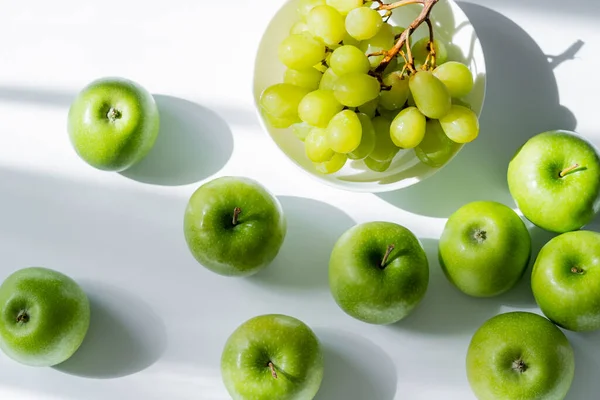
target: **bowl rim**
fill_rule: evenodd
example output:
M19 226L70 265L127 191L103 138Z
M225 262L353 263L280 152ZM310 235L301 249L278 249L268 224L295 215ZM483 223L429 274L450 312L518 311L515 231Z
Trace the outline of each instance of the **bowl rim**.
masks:
M342 182L338 180L333 180L318 176L308 171L298 162L286 154L273 138L262 114L260 110L259 97L257 97L256 77L258 69L259 60L258 56L265 37L272 24L275 17L290 3L297 0L285 0L271 13L268 22L262 31L254 56L254 61L252 67L252 82L251 86L254 109L262 131L268 136L268 140L275 150L283 155L287 162L292 164L296 170L298 169L315 181L333 188L348 192L363 193L382 193L395 191L405 189L418 184L435 175L450 164L461 152L466 144L461 144L459 149L450 157L446 163L439 167L431 168L424 174L415 179L405 179L393 182L377 185L364 185L359 182ZM481 50L481 66L478 65L478 71L483 77L482 99L477 116L480 117L485 107L487 91L487 69L485 53L476 29L472 24L465 12L455 0L441 0L448 3L451 7L454 14L462 15L469 24L474 33L476 41ZM405 183L411 180L414 182L407 184Z

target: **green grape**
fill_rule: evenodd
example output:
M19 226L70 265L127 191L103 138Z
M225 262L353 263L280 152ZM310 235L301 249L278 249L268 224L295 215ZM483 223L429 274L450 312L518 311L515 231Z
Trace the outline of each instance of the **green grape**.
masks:
M421 70L412 75L409 79L409 86L416 105L421 112L427 117L433 119L439 119L448 113L452 105L450 93L445 85L429 71Z
M430 52L429 37L424 37L414 43L411 47L413 57L415 61L415 65L418 69L425 61ZM448 55L446 47L443 43L438 40L434 40L434 45L436 65L440 65L445 63L448 59Z
M361 7L350 11L345 20L345 27L350 36L360 41L373 38L383 26L383 21L381 15L376 10L365 7Z
M361 42L360 46L361 50L367 54L390 50L395 45L395 37L393 32L393 28L389 23L384 23L377 34L370 39ZM374 56L368 57L372 68L376 68L380 64L384 57L383 55L379 56Z
M410 106L416 106L416 104L414 100L414 98L409 88L409 91L407 101L407 105ZM410 88L410 84L409 87Z
M335 84L337 81L338 77L335 73L332 68L328 68L324 73L319 85L319 89L324 90L334 90L335 88Z
M323 74L325 73L328 68L328 66L323 64L323 62L321 62L317 64L312 67Z
M378 161L389 161L399 152L399 148L391 141L390 131L391 121L382 116L377 116L372 121L375 132L375 145L373 150L368 157Z
M460 148L462 146L450 140L444 132L439 121L437 120L428 120L426 123L426 132L424 137L420 144L414 150L416 155L420 161L432 167L436 168L444 165Z
M322 162L318 163L314 163L315 168L319 173L326 174L332 174L342 169L346 163L348 158L346 154L335 153L329 161Z
M305 152L308 158L313 162L323 162L331 160L335 152L329 147L327 140L327 133L325 129L314 127L306 137L305 140Z
M360 46L360 41L359 41L346 32L345 36L342 42L343 42L343 45L348 45L353 46L359 48Z
M443 117L439 119L439 121L446 135L453 141L461 144L470 142L476 139L479 133L479 123L477 115L471 109L458 105L452 105L450 111Z
M313 128L312 126L304 122L299 122L301 123L296 123L291 126L292 131L297 138L302 141L305 141L305 139Z
M402 108L406 102L408 98L409 89L408 80L401 76L400 73L393 73L388 75L383 79L383 83L387 86L391 86L391 90L382 90L380 93L379 105L383 108L389 110L396 110Z
M297 34L301 34L305 32L308 32L308 26L305 21L297 21L297 22L293 24L290 30L290 35Z
M326 0L327 5L334 7L338 12L345 16L351 11L355 9L363 6L363 0Z
M308 89L285 83L279 83L266 88L262 93L259 102L261 109L271 117L271 122L280 126L276 127L284 128L294 123L300 121L298 113L298 106L303 98L310 92ZM281 126L286 124L291 121L287 126Z
M388 110L379 105L377 108L377 112L382 116L389 120L390 121L394 120L400 111L400 109L392 110Z
M310 68L325 58L325 45L315 38L303 33L304 34L295 34L289 36L281 42L278 51L279 58L282 63L289 68L300 70Z
M326 0L300 0L298 4L297 10L300 17L302 18L306 18L309 13L315 6L324 5L326 4Z
M344 45L338 48L331 54L330 66L337 75L340 76L352 73L367 73L370 69L370 64L368 59L364 53L359 49L353 46Z
M365 103L378 97L380 90L380 84L376 78L367 74L359 73L351 73L338 78L335 84L334 94L337 100L342 104L348 107L357 107Z
M273 116L267 112L263 110L262 114L270 125L274 128L280 129L284 129L289 127L294 124L300 122L299 118L285 118L287 117L280 118Z
M405 30L405 28L401 26L393 26L393 32L395 37L399 37Z
M359 106L358 107L358 111L367 115L369 118L373 119L376 115L377 110L379 101L378 97L374 99Z
M403 64L399 64L398 59L398 57L395 57L390 60L383 73L384 77L394 72L401 71L403 66L404 66L404 62L401 63Z
M315 127L326 128L333 117L343 109L343 107L335 98L333 91L327 90L317 90L307 94L300 102L298 108L298 113L301 120Z
M285 70L283 82L308 89L312 91L318 89L323 74L315 68L311 68L300 70L289 69Z
M307 22L310 32L314 37L319 38L327 45L335 45L342 41L346 34L344 17L333 7L326 5L321 5L313 8L309 13L307 17Z
M327 128L327 138L329 147L336 152L345 154L354 151L360 145L362 136L362 125L360 120L356 113L350 110L343 110L335 115L331 120Z
M392 161L392 159L384 161L377 161L370 157L367 157L364 161L365 165L371 170L377 172L384 172L390 168Z
M358 113L357 115L360 121L362 128L362 134L360 143L358 147L353 151L347 154L349 159L356 160L360 160L366 158L373 150L375 146L375 131L370 117L362 113Z
M463 97L470 93L474 85L473 75L466 65L455 61L451 61L439 66L432 73L445 84L449 91L452 97L457 98Z
M452 99L452 104L455 105L459 105L468 108L472 110L472 106L467 102L461 99L455 98Z
M426 131L426 117L415 107L409 107L402 110L391 123L390 131L391 139L396 146L406 149L413 148L419 145L423 139Z

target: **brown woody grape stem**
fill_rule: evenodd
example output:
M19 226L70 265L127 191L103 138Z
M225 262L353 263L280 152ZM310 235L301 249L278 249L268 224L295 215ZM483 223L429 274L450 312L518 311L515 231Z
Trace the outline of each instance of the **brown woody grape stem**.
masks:
M433 7L439 0L403 0L390 4L380 4L376 10L390 10L410 4L423 4L423 9L419 15L402 33L393 48L389 50L375 71L378 74L383 73L387 66L399 53L407 41L408 36L413 32L424 22L429 20L430 14ZM432 36L429 40L433 40Z
M235 207L234 210L233 214L232 223L234 226L238 224L238 218L242 210L238 207Z
M273 363L271 362L269 362L268 365L271 371L271 374L274 379L277 379L278 377L278 376Z
M380 267L384 268L387 262L392 251L394 250L395 246L392 244L390 244L387 248L386 252L381 262Z

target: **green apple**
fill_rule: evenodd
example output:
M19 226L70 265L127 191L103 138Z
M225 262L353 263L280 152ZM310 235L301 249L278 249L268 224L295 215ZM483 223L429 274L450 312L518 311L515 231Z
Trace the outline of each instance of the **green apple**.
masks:
M508 291L514 287L522 277L530 260L532 243L529 232L522 219L508 206L492 201L477 201L466 204L453 213L449 218L440 237L438 255L441 267L448 280L462 292L473 297L492 297Z
M537 257L533 268L531 285L534 296L538 305L546 317L559 326L572 331L594 331L600 329L600 234L595 232L582 230L562 234L554 238L544 245Z
M225 176L214 179L204 184L195 191L189 200L184 216L184 234L189 249L198 262L213 272L226 276L248 276L256 273L271 263L278 253L286 236L287 223L280 201L260 183L248 177Z
M105 77L93 81L80 91L70 107L68 115L68 131L72 145L79 157L95 168L106 171L124 171L137 163L147 155L154 145L159 131L159 112L153 96L144 88L135 82L121 77Z
M596 147L583 137L573 132L560 130L541 133L528 140L517 152L509 164L507 176L510 193L526 218L539 227L552 232L561 233L580 229L592 221L600 208L600 155Z
M279 314L268 314L252 318L240 325L227 340L221 356L221 371L223 382L233 400L312 400L320 388L324 373L324 361L320 341L313 331L303 322L293 317Z
M68 359L77 351L86 336L90 321L90 306L86 294L73 279L57 271L40 267L31 267L18 270L7 277L0 286L0 348L10 358L25 365L39 367L47 367L59 364Z
M515 311L497 315L486 321L474 334L469 345L466 358L466 370L469 384L478 400L563 400L571 387L574 376L575 364L573 349L564 333L547 319L537 314L519 311Z
M341 309L350 316L367 323L384 325L397 322L409 315L422 300L427 290L429 281L429 266L425 252L420 242L412 232L403 226L389 222L375 221L356 225L345 232L335 244L330 257L329 268L329 285L333 298Z

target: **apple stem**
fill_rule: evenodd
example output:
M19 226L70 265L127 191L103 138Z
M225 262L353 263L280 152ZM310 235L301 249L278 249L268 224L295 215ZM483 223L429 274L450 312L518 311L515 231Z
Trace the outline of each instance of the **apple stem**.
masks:
M122 114L121 113L121 112L112 107L108 110L107 117L110 121L111 122L115 122L115 120L120 119Z
M566 175L572 172L578 168L579 168L579 164L575 164L571 166L567 168L566 168L559 173L559 177L562 178Z
M273 363L270 361L269 360L268 367L270 368L272 377L277 380L278 376Z
M575 266L571 268L571 272L574 274L583 274L584 271L582 269Z
M27 323L29 320L29 316L25 310L21 310L23 311L20 311L16 319L17 322L20 323Z
M395 246L392 244L390 244L387 248L386 253L385 253L380 265L380 267L384 268L392 251L394 250Z
M242 210L238 207L235 207L234 209L232 223L234 226L238 224L238 218Z
M519 373L524 373L528 368L524 361L520 359L516 360L515 360L512 365L513 370L514 370Z

